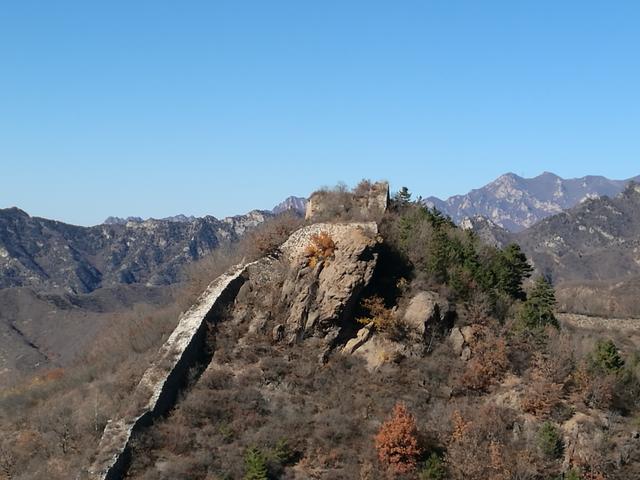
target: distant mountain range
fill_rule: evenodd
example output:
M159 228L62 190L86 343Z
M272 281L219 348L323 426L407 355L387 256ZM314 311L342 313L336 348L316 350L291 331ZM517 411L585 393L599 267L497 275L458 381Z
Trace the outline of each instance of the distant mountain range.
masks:
M130 222L135 223L141 223L145 221L143 218L130 216L125 218L110 216L102 223L105 225L125 225ZM197 218L194 216L186 216L182 214L173 216L167 217L160 219L147 219L150 220L156 220L172 222L179 222L186 223L193 222Z
M210 216L198 218L181 215L161 219L121 218L111 217L99 226L82 227L31 216L18 208L0 209L0 383L23 368L29 371L47 365L64 364L75 355L76 349L69 347L68 336L73 335L78 349L108 324L113 313L131 310L135 304L160 305L171 303L171 285L181 280L183 267L223 244L236 241L247 231L275 214L289 211L304 214L307 199L290 196L271 211L252 211L247 214L220 220ZM499 245L515 242L520 244L538 271L554 281L561 310L603 316L640 317L640 193L640 186L593 176L568 180L546 173L531 180L511 174L506 174L485 187L443 202L432 198L426 201L448 214L465 228L471 228L486 242Z
M198 217L179 214L180 215L171 216L158 219L150 218L145 220L141 217L131 216L124 218L120 217L110 216L104 220L103 225L125 225L128 223L142 223L147 220L173 222L186 223L190 223L196 220ZM290 196L270 210L270 212L276 215L289 211L302 216L304 215L306 210L307 200L305 197Z
M430 196L424 200L426 205L436 208L450 216L458 225L464 218L484 217L501 227L513 232L518 232L535 224L543 219L573 207L587 199L605 196L614 196L620 193L631 180L640 181L640 176L624 180L611 180L601 176L589 176L572 179L564 179L552 173L546 172L534 178L523 178L512 173L505 174L482 188L475 189L466 194L453 196L445 200Z
M290 196L271 211L256 211L220 220L210 216L200 218L182 215L158 219L108 217L102 225L83 227L31 216L17 208L0 209L0 386L39 369L66 365L103 329L108 327L112 317L136 308L154 308L175 303L172 284L183 280L183 269L187 264L204 256L221 245L235 242L248 231L274 215L289 211L303 216L307 199Z
M183 265L205 255L222 244L235 241L248 229L255 227L273 214L265 211L253 211L245 215L230 217L220 220L213 217L171 219L121 222L117 221L92 227L83 227L31 216L18 208L0 209L0 288L15 287L34 287L39 291L81 293L88 293L105 286L139 283L154 285L165 285L179 281Z
M633 275L640 275L640 185L631 185L619 195L613 198L605 197L588 200L569 210L545 219L528 229L512 236L524 249L530 253L537 267L542 273L551 277L557 281L598 280L617 280Z
M556 284L561 305L568 310L595 315L640 317L640 246L640 185L631 183L619 196L587 200L574 208L543 220L530 228L514 235L513 240L520 244L539 272L551 278Z
M471 229L486 242L500 246L515 242L521 246L536 269L537 273L549 278L555 285L560 308L565 311L610 317L640 317L640 304L637 300L640 296L640 186L632 182L616 197L604 197L589 199L570 209L542 220L529 228L516 233L509 232L490 220L482 217L467 218L460 223L464 228Z

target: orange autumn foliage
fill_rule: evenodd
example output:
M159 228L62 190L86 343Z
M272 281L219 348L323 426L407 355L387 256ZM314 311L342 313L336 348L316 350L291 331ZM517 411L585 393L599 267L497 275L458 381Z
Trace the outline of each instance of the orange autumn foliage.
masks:
M414 418L403 403L399 403L395 405L391 418L384 423L375 437L375 444L379 461L387 466L396 473L407 473L415 470L418 458L421 453L418 437L418 429Z
M312 235L310 239L311 243L305 248L305 255L307 258L308 265L313 268L321 261L326 261L333 256L336 247L334 242L330 235L326 232L320 232L322 233Z

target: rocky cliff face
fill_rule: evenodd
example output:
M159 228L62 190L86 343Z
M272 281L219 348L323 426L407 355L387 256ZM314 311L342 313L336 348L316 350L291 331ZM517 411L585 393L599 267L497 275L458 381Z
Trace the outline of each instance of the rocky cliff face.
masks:
M255 210L246 215L219 220L209 216L203 218L175 220L117 221L92 227L81 227L31 216L16 208L0 210L0 288L29 286L41 291L59 291L75 293L88 293L105 286L139 283L154 285L166 285L178 281L184 265L205 255L222 244L235 241L249 229L255 227L272 214Z
M425 202L428 206L437 208L451 217L456 223L460 223L464 218L480 216L487 218L499 226L513 232L517 232L530 227L541 220L575 206L587 199L605 196L614 196L620 193L631 180L638 180L640 177L624 180L612 180L599 176L590 176L574 179L564 179L548 171L536 177L528 179L511 173L503 175L486 186L463 195L457 195L444 200L433 197L426 198Z
M161 464L148 468L147 454L135 446L141 434L156 419L175 407L176 401L189 395L201 385L206 385L223 371L236 375L253 368L251 360L244 357L233 360L234 352L261 349L270 357L278 357L285 351L305 350L306 361L321 368L332 355L352 355L371 340L364 356L373 357L372 367L379 366L386 343L378 345L370 326L363 327L356 319L362 297L371 286L376 273L381 239L376 222L343 222L339 223L315 223L297 230L273 254L249 264L234 267L211 284L192 308L181 317L176 329L161 349L156 360L148 369L137 388L132 402L137 407L110 421L105 430L92 466L87 470L91 479L111 480L167 473ZM405 314L416 328L416 342L423 343L427 317L437 315L439 311L434 298L430 297L419 305L412 302ZM373 198L359 207L369 209L387 208ZM275 392L266 385L260 395L272 396ZM427 301L431 313L421 311Z

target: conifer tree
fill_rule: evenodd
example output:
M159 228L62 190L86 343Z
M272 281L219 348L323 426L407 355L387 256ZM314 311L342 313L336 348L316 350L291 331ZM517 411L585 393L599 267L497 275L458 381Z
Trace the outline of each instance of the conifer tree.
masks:
M496 277L496 285L498 289L506 293L511 297L517 299L524 299L525 296L522 287L522 282L531 275L532 268L529 264L525 255L517 244L510 244L501 251L497 259L494 269Z
M403 205L410 203L412 194L410 192L407 187L404 186L395 194L394 199L398 204Z
M612 340L601 340L597 342L595 350L591 356L591 365L593 369L605 373L618 373L624 366L624 361L620 355L616 346Z
M264 454L259 449L252 447L246 450L244 459L245 467L245 473L244 480L268 480L268 473Z
M558 327L559 325L554 313L556 302L555 293L552 285L543 277L538 277L527 299L524 304L521 317L525 327L531 330L539 330L543 328L547 325Z

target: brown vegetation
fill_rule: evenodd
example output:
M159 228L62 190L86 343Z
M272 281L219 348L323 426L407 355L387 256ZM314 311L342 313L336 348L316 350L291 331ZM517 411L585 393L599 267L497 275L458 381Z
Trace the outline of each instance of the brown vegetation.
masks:
M471 346L473 354L461 379L461 385L471 390L482 391L486 391L492 386L500 382L510 366L507 354L507 345L505 339L497 337L490 329L481 326L477 331L475 340Z
M372 323L376 331L388 334L393 334L398 328L398 321L392 309L386 307L384 300L382 297L375 295L374 296L363 299L361 303L362 308L368 312L369 316L365 317L361 317L356 320L361 324L366 325Z
M321 262L328 262L333 257L336 247L334 241L328 233L324 231L311 236L309 245L306 246L304 253L307 260L307 264L314 269L316 265Z
M391 417L383 424L375 437L375 444L379 461L384 465L388 466L391 470L397 473L407 473L416 470L417 460L421 453L419 445L417 425L414 418L403 403L397 403L394 408Z

